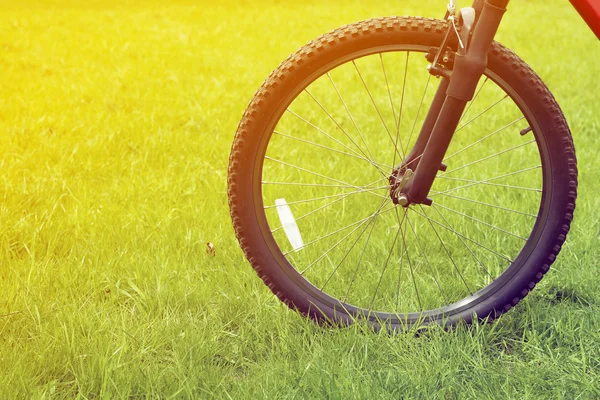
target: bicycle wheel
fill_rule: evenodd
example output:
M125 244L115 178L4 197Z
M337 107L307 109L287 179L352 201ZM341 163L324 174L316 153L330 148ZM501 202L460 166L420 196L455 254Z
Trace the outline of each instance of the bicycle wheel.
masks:
M449 169L438 174L430 193L433 206L412 205L406 208L392 204L388 178L414 143L437 85L427 71L423 54L440 45L445 31L445 22L430 19L393 17L364 21L337 29L311 42L281 64L262 85L248 107L238 127L230 158L228 191L231 214L236 234L248 260L271 290L289 306L318 321L347 324L363 318L376 328L396 329L417 323L450 325L479 318L494 318L518 303L535 286L554 261L567 235L575 206L577 179L576 160L570 132L561 110L540 78L514 53L495 42L490 50L488 66L474 97L466 109L444 161Z

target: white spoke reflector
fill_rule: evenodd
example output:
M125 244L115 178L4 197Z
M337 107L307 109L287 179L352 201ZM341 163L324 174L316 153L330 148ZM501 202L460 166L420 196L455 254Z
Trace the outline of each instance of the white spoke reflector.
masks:
M275 203L279 218L282 225L284 231L291 245L296 252L304 246L300 231L292 212L286 200L284 199L276 199Z

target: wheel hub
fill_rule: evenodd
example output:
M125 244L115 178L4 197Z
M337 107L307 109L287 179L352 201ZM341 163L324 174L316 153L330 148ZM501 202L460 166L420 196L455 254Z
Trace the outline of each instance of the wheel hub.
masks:
M402 167L398 168L395 168L391 175L389 179L390 185L390 196L394 204L400 205L406 207L409 203L408 197L403 193L401 191L407 184L413 176L414 174L413 170L409 168Z

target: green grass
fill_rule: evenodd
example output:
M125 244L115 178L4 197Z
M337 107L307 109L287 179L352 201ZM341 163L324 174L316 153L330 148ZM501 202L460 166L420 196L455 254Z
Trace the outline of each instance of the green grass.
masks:
M441 16L445 2L348 2L221 2L219 6L206 2L86 3L46 1L2 5L0 13L0 130L0 164L3 172L0 187L0 389L3 397L63 397L344 398L600 398L600 312L598 195L600 178L595 151L600 120L597 114L599 57L597 40L567 2L554 2L548 14L542 1L513 2L497 38L527 61L547 83L561 105L573 132L580 168L580 192L575 222L563 253L539 286L516 308L495 323L446 332L433 328L421 336L375 334L359 326L343 329L320 328L289 310L266 289L244 258L233 233L227 207L226 176L229 149L237 123L256 88L278 63L308 40L346 23L381 15ZM215 243L215 256L206 253L206 242Z

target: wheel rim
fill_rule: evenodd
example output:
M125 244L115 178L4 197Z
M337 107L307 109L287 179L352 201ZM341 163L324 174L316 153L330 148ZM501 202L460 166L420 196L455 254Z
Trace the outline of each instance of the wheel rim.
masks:
M512 89L498 87L506 85L499 76L488 70L480 82L474 100L468 105L444 162L449 165L448 171L438 174L432 190L433 206L394 207L389 198L386 179L414 143L436 86L426 71L422 55L427 46L389 46L353 53L314 72L290 94L268 130L257 162L259 170L255 202L264 237L280 264L311 296L332 307L340 306L355 314L366 314L381 318L417 318L424 315L447 315L467 308L504 284L513 270L520 268L531 253L543 227L543 218L538 218L548 190L543 174L544 154L543 138L534 135L538 128L528 109ZM286 210L276 199L286 199L303 239L303 248L294 251L279 214ZM518 133L531 123L534 132L523 136Z

